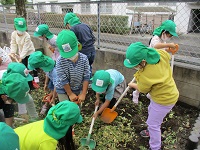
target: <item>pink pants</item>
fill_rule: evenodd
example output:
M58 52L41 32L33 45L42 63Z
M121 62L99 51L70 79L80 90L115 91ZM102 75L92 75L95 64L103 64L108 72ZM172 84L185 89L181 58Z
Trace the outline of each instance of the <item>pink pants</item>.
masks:
M147 122L150 138L149 142L151 150L157 150L161 149L161 125L165 116L170 112L174 105L166 106L155 103L152 99L148 108L148 117Z

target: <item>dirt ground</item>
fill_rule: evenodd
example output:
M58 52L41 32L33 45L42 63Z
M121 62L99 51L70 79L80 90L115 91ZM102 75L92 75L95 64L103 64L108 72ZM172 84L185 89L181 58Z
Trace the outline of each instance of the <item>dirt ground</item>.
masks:
M132 91L130 90L128 94L123 99L116 109L118 115L116 119L110 124L103 123L98 117L95 121L91 138L96 142L96 150L147 150L149 146L148 143L149 138L142 138L139 133L139 132L147 127L145 123L147 116L147 108L150 101L144 96L140 95L139 101L138 105L133 103L131 95ZM182 103L179 101L169 114L165 117L161 128L162 130L162 146L163 150L184 150L187 143L188 138L192 129L193 125L199 114L199 110L195 108ZM80 138L86 138L88 134L92 118L91 118L94 111L95 93L89 88L86 99L82 106L81 111L84 121L80 124L75 124L75 134L74 138L76 146L78 150L85 150L89 147L83 147L80 143ZM38 112L41 108L42 103L41 102L42 98L45 94L43 88L44 74L40 72L40 88L35 90L31 92L36 104Z

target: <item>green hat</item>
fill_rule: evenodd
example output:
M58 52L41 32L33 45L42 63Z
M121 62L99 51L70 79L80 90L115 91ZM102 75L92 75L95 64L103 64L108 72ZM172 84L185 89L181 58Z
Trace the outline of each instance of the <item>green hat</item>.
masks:
M135 42L137 43L133 43L127 48L126 55L126 59L124 61L124 65L128 68L132 68L136 66L141 62L143 61L141 60L147 60L145 61L149 64L155 64L160 60L160 56L158 52L153 48L150 48L144 45L140 42Z
M171 20L167 20L163 22L162 23L159 27L154 30L153 35L155 35L160 36L163 30L167 31L172 35L177 37L178 36L176 32L176 24Z
M57 38L56 43L59 50L61 56L65 58L70 58L74 56L78 51L78 41L76 36L74 32L69 30L63 30L58 34Z
M55 61L51 58L45 55L40 51L37 51L33 53L29 56L28 61L28 67L30 70L34 70L36 68L41 68L44 72L48 72L52 70L53 69L55 65Z
M76 123L81 123L82 121L82 116L80 115L80 111L79 107L76 103L66 100L61 102L60 102L56 105L52 107L51 108L48 112L48 113L44 120L44 124L43 129L44 127L44 132L55 139L58 140L65 136L70 126L74 125Z
M106 91L106 90L109 85L109 84L114 82L112 78L111 78L109 73L104 70L100 70L96 71L92 79L91 78L92 82L92 88L95 92L99 92L100 93Z
M72 18L67 22L71 25L69 26L73 26L81 23L80 19L76 16Z
M2 88L3 92L9 96L11 98L17 102L21 104L25 103L29 101L29 98L28 93L30 89L26 78L21 75L22 74L16 73L11 73L13 74L8 74L5 76L3 76L2 81Z
M22 31L26 31L27 30L26 21L24 18L15 18L14 21L14 25L16 29L17 30Z
M34 33L34 36L38 37L39 36L43 36L44 35L49 39L53 38L53 34L49 31L49 29L48 25L44 24L40 24L42 25L39 25L36 29Z
M33 78L29 73L25 65L21 63L13 62L9 63L9 64L7 68L7 70L4 74L6 77L7 75L6 74L18 73L25 77L27 80L28 81L32 81L33 79Z
M76 17L76 14L75 14L71 12L70 12L66 14L64 18L64 26L66 26L67 25L69 20L74 17Z
M0 122L0 140L1 150L19 150L19 138L17 134L16 134L12 128L5 123L4 122Z

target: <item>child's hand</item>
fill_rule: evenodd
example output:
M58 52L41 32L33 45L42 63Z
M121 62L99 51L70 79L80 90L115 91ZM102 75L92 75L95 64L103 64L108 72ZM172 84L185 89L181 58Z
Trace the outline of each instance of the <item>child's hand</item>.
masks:
M176 45L177 44L172 43L168 43L169 48L171 48L175 49Z
M95 106L99 106L100 100L96 100L95 105Z
M77 95L72 92L69 96L70 101L72 101L73 102L78 100L78 99Z
M56 52L55 51L55 48L51 46L49 48L52 53Z
M86 96L86 95L82 93L78 95L78 102L80 103L84 101Z
M44 92L47 93L47 84L45 84L44 87Z
M94 113L92 117L94 117L95 120L98 116L99 115L97 111L96 113Z

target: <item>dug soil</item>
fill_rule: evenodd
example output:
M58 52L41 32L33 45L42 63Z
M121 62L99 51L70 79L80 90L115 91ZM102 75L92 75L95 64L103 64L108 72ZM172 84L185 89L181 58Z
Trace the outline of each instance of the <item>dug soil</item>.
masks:
M148 145L149 138L144 138L139 135L140 131L147 128L146 121L148 113L147 112L149 101L145 96L141 94L139 98L138 106L132 102L132 90L130 90L126 96L122 100L119 104L115 111L118 112L118 117L110 124L103 123L98 117L95 121L91 138L96 142L96 150L147 150L149 147L149 143ZM195 108L180 102L180 99L178 102L169 114L164 118L163 123L161 127L162 133L162 150L185 150L189 135L196 120L199 115L199 111ZM90 88L85 100L82 106L81 111L84 121L80 124L75 124L75 134L74 139L76 146L77 150L85 150L89 147L83 147L80 143L80 138L86 138L88 134L94 110L95 94ZM44 80L44 75L41 71L39 75L40 79L40 88L30 92L33 97L39 113L42 104L41 101L45 94L43 90Z

